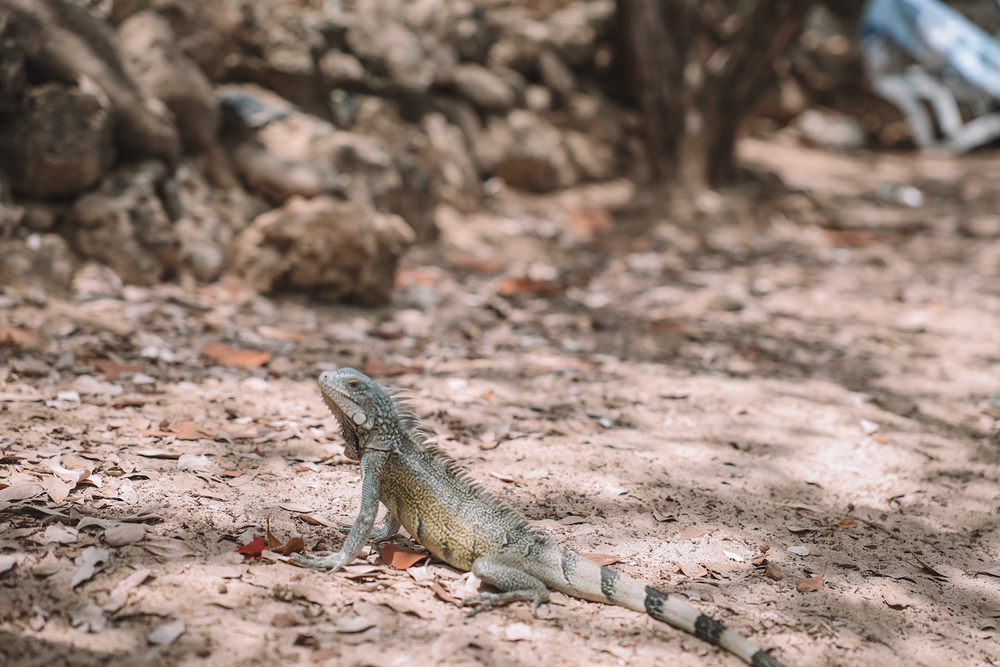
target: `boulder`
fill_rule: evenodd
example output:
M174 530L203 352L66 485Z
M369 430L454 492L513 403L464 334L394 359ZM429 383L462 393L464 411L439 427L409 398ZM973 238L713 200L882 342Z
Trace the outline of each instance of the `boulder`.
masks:
M381 304L389 300L394 284L395 269L402 253L414 240L413 231L399 216L382 214L358 203L339 201L327 195L309 200L294 196L280 208L261 215L230 246L230 266L261 293L295 291L326 300L346 300L367 305Z
M358 57L368 70L384 80L378 87L383 88L385 93L405 99L420 100L434 82L437 68L423 44L421 38L402 22L394 18L391 13L380 11L370 2L358 3L356 19L346 33L345 40L351 52Z
M453 73L453 81L456 91L480 110L488 112L505 112L513 108L517 100L514 89L499 76L483 66L475 64L467 64L456 67Z
M174 270L176 264L179 243L170 220L157 193L158 188L164 183L167 173L166 167L161 161L149 160L117 169L106 177L96 191L86 194L77 201L69 215L66 234L74 248L83 257L96 260L110 267L127 283L139 285L152 285Z
M110 164L113 156L111 117L96 94L89 93L76 86L57 83L47 83L30 89L21 112L0 128L0 164L10 176L14 190L25 195L39 197L63 196L81 192L96 183Z
M191 152L203 152L215 145L218 137L220 112L208 78L178 47L171 25L156 12L146 10L133 15L124 21L118 29L126 70L147 96L161 100L173 114L184 146Z

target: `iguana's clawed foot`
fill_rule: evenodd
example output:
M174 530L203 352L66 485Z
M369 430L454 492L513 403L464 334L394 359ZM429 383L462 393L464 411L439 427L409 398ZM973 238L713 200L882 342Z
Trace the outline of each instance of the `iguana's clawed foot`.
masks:
M322 556L313 554L296 553L291 555L291 560L297 564L305 567L317 569L325 569L329 574L337 571L348 563L341 552L334 553Z
M483 593L477 596L462 599L462 606L477 605L465 615L470 618L481 612L503 603L517 601L526 601L531 602L532 615L537 618L538 609L541 604L549 601L547 593L543 596L531 591L512 591L503 593Z

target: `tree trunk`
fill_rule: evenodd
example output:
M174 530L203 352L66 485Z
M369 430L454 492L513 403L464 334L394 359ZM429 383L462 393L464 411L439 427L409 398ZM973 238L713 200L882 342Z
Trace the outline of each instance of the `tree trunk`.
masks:
M808 14L817 0L756 0L734 37L719 47L729 52L718 73L707 77L700 91L689 91L685 84L685 73L691 45L700 26L697 0L617 0L624 56L631 92L642 113L650 159L656 176L666 182L689 180L717 187L732 179L736 135L746 116L753 112L761 97L775 81L774 64L796 40ZM689 135L686 121L689 113L701 120Z

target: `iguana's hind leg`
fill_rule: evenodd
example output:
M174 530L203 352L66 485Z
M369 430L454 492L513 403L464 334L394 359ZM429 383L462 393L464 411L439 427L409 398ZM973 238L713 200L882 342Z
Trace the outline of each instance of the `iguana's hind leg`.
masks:
M473 562L472 571L481 580L494 586L502 592L498 593L486 593L462 600L464 605L477 604L467 615L471 617L498 604L514 601L527 601L532 603L532 614L537 615L538 605L549 602L549 590L543 582L530 574L495 557L482 557Z

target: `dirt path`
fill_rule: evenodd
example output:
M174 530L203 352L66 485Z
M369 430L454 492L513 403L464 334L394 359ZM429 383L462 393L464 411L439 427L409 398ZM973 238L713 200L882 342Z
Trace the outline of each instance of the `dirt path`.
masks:
M337 549L358 508L359 477L313 384L326 367L354 366L411 391L425 430L489 489L571 550L617 557L615 568L680 594L770 648L789 665L996 665L1000 608L1000 197L996 154L955 161L936 158L832 156L794 147L746 142L742 155L779 171L792 186L813 188L814 197L791 193L751 205L746 195L703 195L669 217L655 200L635 205L627 182L596 186L542 199L503 195L488 212L465 220L444 213L442 243L411 254L393 307L376 311L262 299L233 284L119 289L90 280L88 300L73 302L7 292L0 313L0 336L12 343L0 358L0 594L0 665L158 665L737 665L734 658L632 612L560 597L535 619L521 603L468 620L447 598L470 594L465 576L434 563L397 571L374 554L334 577L293 567L272 551L246 562L236 549L270 530L280 542L300 534L309 548ZM875 193L884 180L919 186L927 200L921 209L882 204ZM264 356L228 354L208 343L270 353L265 366L211 365L215 361L260 364ZM800 581L826 572L822 591L799 592ZM611 209L616 229L602 236Z

